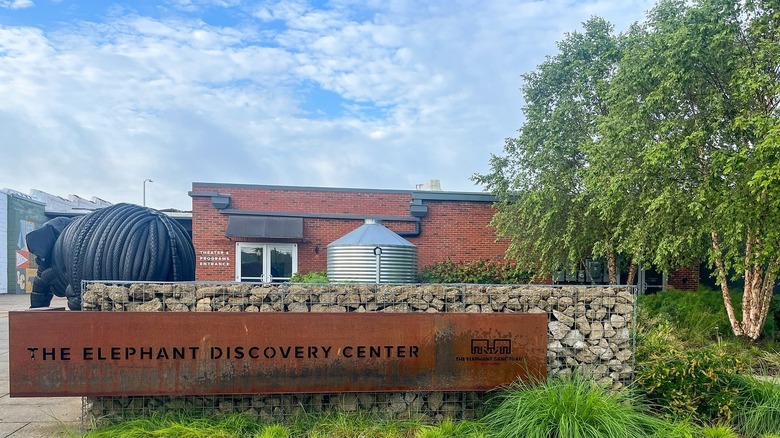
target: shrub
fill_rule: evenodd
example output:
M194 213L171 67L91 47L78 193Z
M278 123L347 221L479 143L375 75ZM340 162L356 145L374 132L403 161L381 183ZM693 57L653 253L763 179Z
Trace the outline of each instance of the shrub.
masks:
M497 407L484 417L487 436L544 438L555 437L621 437L675 436L669 424L646 413L647 409L634 394L626 391L614 392L576 374L568 376L553 377L544 383L535 386L527 383L516 383L496 398Z
M671 325L666 323L649 330L641 329L638 334L636 360L636 386L646 393L649 400L678 418L692 417L700 421L731 420L738 403L736 397L740 389L739 374L745 371L746 367L738 357L727 353L715 345L701 348L687 348L675 336Z
M328 283L329 279L324 271L314 271L303 274L296 273L291 277L290 282L295 283L310 283L317 284Z
M421 281L427 283L462 283L485 284L518 284L527 283L534 277L531 273L521 268L511 261L479 260L471 262L456 262L449 259L444 261L435 263L423 269L420 274Z

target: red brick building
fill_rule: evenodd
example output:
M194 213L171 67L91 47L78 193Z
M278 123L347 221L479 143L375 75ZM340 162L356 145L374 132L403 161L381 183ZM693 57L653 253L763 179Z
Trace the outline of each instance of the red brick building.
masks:
M228 184L195 182L189 194L193 199L192 232L197 259L196 276L197 281L266 281L287 279L295 272L324 271L327 265L326 246L362 225L365 219L378 219L387 227L418 247L418 268L449 259L466 262L481 259L502 259L507 247L507 241L497 241L495 231L489 224L494 213L495 197L487 193L408 190L358 189ZM684 269L668 277L668 285L686 289L696 288L699 273L692 269ZM667 279L658 273L656 282L659 288L667 283ZM650 271L644 281L651 285ZM242 262L244 266L244 274L239 273Z
M448 258L457 261L471 261L479 259L502 259L508 243L497 242L494 230L488 225L494 213L492 205L496 198L485 193L304 187L202 183L195 182L189 195L193 198L193 240L198 260L196 278L200 281L241 280L236 268L238 254L261 251L268 254L283 254L288 264L292 260L293 272L324 271L327 264L326 247L330 243L362 225L365 219L378 219L387 227L417 246L419 268L425 267ZM243 278L267 281L273 266L259 267L262 275ZM289 268L286 273L281 272L273 278L284 279L289 276Z

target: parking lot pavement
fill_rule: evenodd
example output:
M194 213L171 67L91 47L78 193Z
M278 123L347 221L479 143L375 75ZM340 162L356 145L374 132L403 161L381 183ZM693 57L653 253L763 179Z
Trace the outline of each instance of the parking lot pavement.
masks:
M23 310L29 308L29 295L22 295L0 294L0 438L5 437L21 438L71 436L78 433L81 427L81 419L82 401L81 397L54 398L37 397L33 398L9 398L9 344L8 311ZM55 298L51 307L66 307L66 299Z

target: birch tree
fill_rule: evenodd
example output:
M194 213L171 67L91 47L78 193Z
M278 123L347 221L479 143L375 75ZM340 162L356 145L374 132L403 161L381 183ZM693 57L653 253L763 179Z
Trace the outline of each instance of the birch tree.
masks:
M601 141L596 120L607 115L608 110L604 99L621 53L619 38L613 34L613 26L602 18L594 17L584 23L582 32L570 32L558 45L559 53L549 57L533 72L523 75L524 114L525 120L517 137L506 139L503 155L491 157L491 171L484 175L475 175L473 179L495 194L499 200L493 222L500 236L510 239L508 255L541 275L548 275L563 268L573 269L586 257L606 257L611 284L617 282L617 245L613 238L611 218L592 208L593 199L602 194L586 185L585 175L590 164L587 150Z
M641 170L634 168L629 177L642 192L642 203L638 205L640 226L633 241L653 236L652 262L665 269L700 259L707 261L715 270L733 332L738 336L759 339L780 265L780 112L780 12L776 1L704 0L663 0L651 12L647 21L625 53L607 99L612 112L599 123L612 145L621 144L626 149L610 148L609 153L632 157ZM727 280L731 272L745 280L741 318L735 313Z

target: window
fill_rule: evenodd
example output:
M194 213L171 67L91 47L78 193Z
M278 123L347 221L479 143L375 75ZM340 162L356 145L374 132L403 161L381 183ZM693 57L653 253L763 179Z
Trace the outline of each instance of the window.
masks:
M239 243L236 246L236 281L247 282L280 282L289 281L293 274L297 272L297 244L289 244Z

